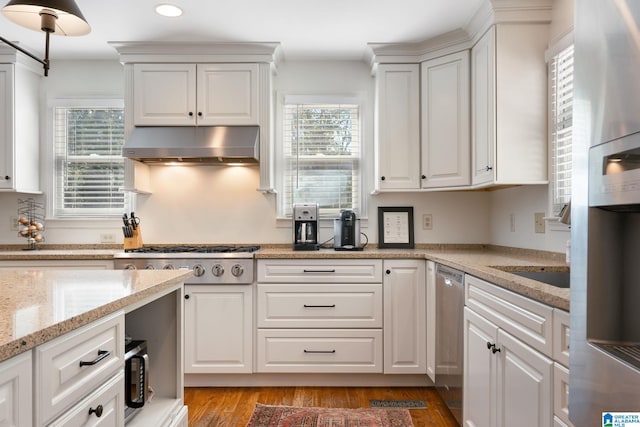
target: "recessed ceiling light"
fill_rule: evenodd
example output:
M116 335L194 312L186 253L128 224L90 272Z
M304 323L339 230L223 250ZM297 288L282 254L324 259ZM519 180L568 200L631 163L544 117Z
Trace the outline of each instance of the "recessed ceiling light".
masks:
M156 12L161 15L167 17L176 17L181 16L183 12L182 9L177 6L170 4L160 4L156 6Z

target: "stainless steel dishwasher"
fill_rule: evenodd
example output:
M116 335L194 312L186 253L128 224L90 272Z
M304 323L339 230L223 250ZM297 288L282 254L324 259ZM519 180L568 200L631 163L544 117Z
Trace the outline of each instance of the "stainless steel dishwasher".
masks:
M436 331L435 385L440 395L455 417L460 425L462 424L463 374L463 344L464 272L439 264L436 264L435 282L436 316Z

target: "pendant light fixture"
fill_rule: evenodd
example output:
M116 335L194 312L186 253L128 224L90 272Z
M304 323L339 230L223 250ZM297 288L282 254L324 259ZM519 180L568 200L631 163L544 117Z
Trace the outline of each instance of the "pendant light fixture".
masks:
M42 31L46 33L45 54L45 59L40 59L31 53L2 37L0 40L42 64L44 69L44 75L48 76L49 64L49 38L51 33L64 36L79 36L87 34L92 30L74 0L11 0L3 7L2 12L8 19L21 26L37 31Z

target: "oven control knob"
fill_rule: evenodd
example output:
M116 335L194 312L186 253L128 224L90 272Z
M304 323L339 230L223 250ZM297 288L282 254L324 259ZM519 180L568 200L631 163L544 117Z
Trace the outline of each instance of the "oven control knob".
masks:
M163 266L163 270L173 270L176 268L171 264L167 264Z
M215 264L212 268L212 272L215 277L219 277L223 275L224 273L224 267L220 264Z
M149 264L145 266L145 269L148 270L155 270L155 267L153 265Z
M242 275L244 271L244 269L240 264L236 264L232 266L231 272L233 276L238 277Z
M136 270L136 266L132 264L127 264L124 268L124 270Z
M200 277L204 275L205 273L205 269L201 264L197 264L193 266L193 272L195 277Z

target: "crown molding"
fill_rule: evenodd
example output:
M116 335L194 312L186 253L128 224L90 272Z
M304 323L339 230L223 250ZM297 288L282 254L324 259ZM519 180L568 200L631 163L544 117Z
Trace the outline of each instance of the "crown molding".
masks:
M227 62L276 63L280 58L280 43L276 42L162 42L158 41L148 42L124 41L111 41L107 43L119 53L121 63L138 63L161 62L178 63L201 62Z

